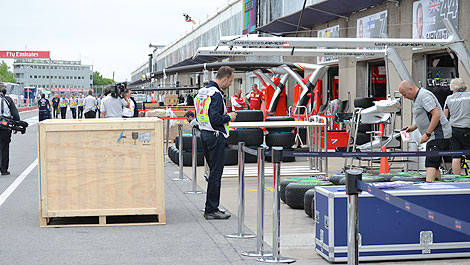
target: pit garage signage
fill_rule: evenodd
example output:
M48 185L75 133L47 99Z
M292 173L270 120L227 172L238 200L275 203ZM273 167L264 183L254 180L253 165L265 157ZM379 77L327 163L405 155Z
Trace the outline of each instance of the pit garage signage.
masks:
M317 32L317 36L320 38L339 38L339 25L335 25L335 26L324 29ZM318 56L317 59L317 63L320 64L337 62L339 57L335 56Z
M418 39L444 39L448 38L448 33L443 21L444 18L448 18L454 27L458 29L458 0L421 0L413 3L413 38Z
M50 52L48 51L0 51L0 58L11 59L29 59L46 58L46 59L50 58Z

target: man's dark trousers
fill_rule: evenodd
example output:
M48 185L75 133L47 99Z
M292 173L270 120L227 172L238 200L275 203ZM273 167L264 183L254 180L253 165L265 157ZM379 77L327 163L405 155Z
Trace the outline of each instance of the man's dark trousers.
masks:
M9 163L9 145L11 141L11 134L12 134L11 130L0 129L0 172L4 173L8 171Z
M76 115L77 111L76 113L76 108L70 108L70 109L72 113L72 118L75 119L76 119Z
M206 199L205 212L208 213L212 213L218 211L220 201L220 197L221 179L223 173L225 158L226 140L222 133L218 132L214 132L203 130L201 132L201 139L204 152L204 156L206 157L210 171L208 179L208 183Z
M62 119L66 119L66 115L67 107L61 107L60 109L61 113L61 117Z
M59 112L58 108L53 108L53 115L55 119L58 118L58 114Z
M82 106L78 106L78 119L81 119L83 115L83 113L84 107Z

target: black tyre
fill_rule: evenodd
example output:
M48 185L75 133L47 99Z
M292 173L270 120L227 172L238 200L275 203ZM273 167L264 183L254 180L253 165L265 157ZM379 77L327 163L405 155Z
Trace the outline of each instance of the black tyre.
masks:
M356 141L356 145L360 145L370 142L370 135L365 133L362 133L358 132L357 135Z
M420 179L424 178L425 179L419 172L391 172L387 173L383 173L379 175L385 179L385 181L404 180L406 181L406 179Z
M192 135L190 134L183 134L182 137L183 147L183 151L192 151ZM197 149L200 151L202 151L202 145L201 138L199 137L197 137ZM179 148L179 137L175 137L175 145L178 150Z
M174 146L169 146L168 151L168 155L170 159L173 163L177 163L175 162L176 160L176 155L175 155L178 150L177 151L176 146L172 145Z
M314 200L315 190L314 188L306 191L304 195L304 210L306 214L310 217L313 217L314 213L313 214L312 201Z
M266 137L266 145L270 147L275 146L288 147L292 147L295 143L295 134L291 132L291 133L285 132L287 133L269 133Z
M246 153L245 154L245 163L257 163L257 156ZM258 146L249 146L249 148L256 150L257 150Z
M253 122L262 121L264 120L264 116L262 111L258 110L240 110L242 111L237 111L237 116L235 120L235 122Z
M240 128L236 130L235 129L237 136L237 145L239 141L240 142L245 142L245 146L258 146L263 144L264 140L264 133L262 129L260 128Z
M382 176L374 176L366 174L363 174L362 181L369 183L384 182L386 181L384 177ZM328 180L332 182L335 185L345 185L346 182L345 178L346 180L345 174L337 174L329 177Z
M373 130L372 126L373 128L372 124L359 124L358 127L358 133L364 133L372 131Z
M317 186L321 186L332 185L334 184L328 181L318 180L303 180L305 181L300 181L296 183L291 183L286 186L285 194L286 200L286 204L290 206L291 208L296 209L304 209L304 196L306 192L310 189L314 188Z
M239 151L228 148L226 148L225 155L225 161L224 165L231 166L229 165L234 165L238 164L238 152Z
M292 117L288 116L272 116L266 118L266 122L268 122L273 121L271 122L280 121L294 121L296 120ZM269 127L265 129L270 133L283 132L294 132L292 131L296 128L292 127L274 128L269 128Z
M300 181L303 180L315 179L311 177L298 177L296 178L291 178L283 180L280 183L280 197L283 202L287 201L286 200L285 195L285 190L287 185L291 183L295 183Z
M183 150L183 166L187 167L192 166L192 152L184 152ZM197 166L203 166L204 164L204 157L203 152L197 152Z
M230 130L229 133L229 137L227 139L227 144L230 145L238 145L238 131L236 130Z
M375 100L374 98L366 97L359 97L361 98L356 98L354 101L354 106L357 108L368 108L374 106L373 100L374 102Z
M296 158L292 156L283 156L282 162L295 162L296 160ZM270 155L266 155L265 158L266 161L268 162L272 162L272 156ZM294 149L290 148L283 148L283 150L287 151L291 151Z

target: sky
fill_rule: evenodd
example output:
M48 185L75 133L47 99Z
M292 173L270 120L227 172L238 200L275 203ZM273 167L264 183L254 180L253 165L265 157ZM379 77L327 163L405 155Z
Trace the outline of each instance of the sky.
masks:
M99 71L103 76L111 78L114 71L115 81L123 81L130 80L130 73L148 60L148 55L151 51L148 43L167 45L191 30L193 24L184 21L183 13L187 13L198 23L203 22L217 11L228 5L232 0L175 0L171 1L159 0L86 0L75 1L65 0L0 0L0 50L45 50L50 51L52 60L81 60L83 64L92 64L95 71ZM10 66L14 60L5 60Z

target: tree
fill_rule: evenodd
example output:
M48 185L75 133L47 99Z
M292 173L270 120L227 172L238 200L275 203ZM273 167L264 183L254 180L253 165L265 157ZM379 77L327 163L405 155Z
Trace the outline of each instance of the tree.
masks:
M110 85L114 83L116 82L113 79L105 78L97 71L94 71L93 74L93 85Z
M14 73L10 71L8 66L3 60L2 63L0 65L0 81L5 82L16 83L16 79Z

